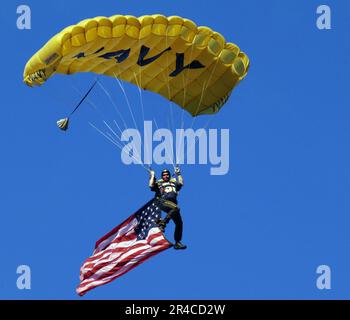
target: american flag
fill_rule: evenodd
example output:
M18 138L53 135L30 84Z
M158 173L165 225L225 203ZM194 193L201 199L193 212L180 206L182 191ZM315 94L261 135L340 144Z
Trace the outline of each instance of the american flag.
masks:
M87 292L97 287L110 282L126 273L151 257L173 246L165 237L157 225L157 221L161 216L161 211L154 201L155 200L151 200L139 210L110 232L103 237L97 242L92 256L85 261L80 270L80 283L76 291L81 297Z

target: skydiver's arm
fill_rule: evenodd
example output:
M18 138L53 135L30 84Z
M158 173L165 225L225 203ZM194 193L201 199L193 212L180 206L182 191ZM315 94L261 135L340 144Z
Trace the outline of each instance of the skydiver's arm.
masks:
M156 187L156 183L155 172L152 170L150 170L150 172L149 187L150 187L153 192Z
M178 177L178 184L182 186L181 187L184 185L184 181L182 175L180 175L182 174L178 175L177 179Z
M183 177L182 177L180 169L177 167L175 171L175 172L177 176L177 180L178 190L179 190L183 187L184 183Z

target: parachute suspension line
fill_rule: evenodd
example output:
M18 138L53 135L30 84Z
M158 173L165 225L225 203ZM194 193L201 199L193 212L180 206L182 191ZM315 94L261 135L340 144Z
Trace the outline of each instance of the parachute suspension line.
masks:
M195 114L199 111L199 107L201 104L203 98L203 94L204 92L207 88L210 82L215 70L216 69L218 60L216 60L216 62L210 75L207 82L204 84L203 84L201 96L200 100L197 106L197 108ZM190 128L193 129L196 120L196 116L194 117L193 117ZM194 146L195 148L196 144L196 137L194 143L190 149L189 152L191 152ZM205 130L208 126L211 121L211 119L209 119L206 125L203 129ZM203 130L198 138L198 140L199 140L203 133Z
M153 118L153 120L155 124L157 129L159 129L157 122L155 118Z
M168 126L171 127L173 134L176 138L176 130L174 122L173 105L173 103L171 103L170 106L170 120ZM175 171L176 165L175 166L176 160L176 144L175 146L175 155L174 152L174 147L173 149L172 160L172 164Z
M116 73L113 73L116 80L123 93L128 107L134 124L136 129L138 130L138 127L136 123L134 115L132 111L132 109L130 103L130 102L126 93L125 89L122 84L120 80L119 80L115 74Z
M122 143L121 137L116 134L114 130L110 127L106 121L103 121L103 122L106 126L118 140L114 140L116 141L120 141L122 146L126 147L127 145ZM135 149L137 152L136 156L139 158L137 160L133 155L132 158L135 159L138 163L142 164L142 161L141 156L137 150L138 149ZM131 149L131 147L129 147L129 152Z
M145 121L144 106L143 98L142 93L142 68L140 64L139 66L140 80L140 84L138 85L140 98L140 101L142 112L143 123ZM147 164L148 172L151 172L152 169L150 164ZM145 150L147 154L148 152L148 145L145 144ZM137 83L136 77L137 78L135 74L135 79Z
M176 132L175 129L174 119L173 108L174 103L173 102L171 99L170 81L168 75L164 75L166 76L166 81L168 89L168 93L169 99L168 99L170 107L170 117L171 121L170 122L171 126L171 130L172 130L174 134ZM166 31L166 48L170 47L168 43L168 31L167 29ZM169 56L168 52L166 53L167 67L169 66ZM169 127L170 129L170 124ZM168 25L167 28L168 29Z
M101 118L101 120L103 123L107 128L107 129L111 131L113 135L117 137L122 145L125 147L127 145L123 143L121 139L111 127L107 122L105 119L107 119L101 110L96 106L94 102L89 99L86 99L87 103L98 113ZM107 90L105 90L101 83L102 88L103 88L105 93L110 97L111 101L113 101L112 97L110 95ZM72 87L79 93L81 94L78 88L71 82ZM140 160L136 159L133 155L132 157L135 161L139 163L141 161L140 155L137 156L140 158ZM120 127L114 119L114 124L118 127L121 133ZM124 118L122 117L125 126L126 130L127 128ZM100 83L98 80L97 82L100 84ZM96 130L96 126L94 126L95 128ZM97 130L100 131L102 130Z
M142 73L141 64L140 66L140 72L139 70L140 76L140 84L137 79L137 76L134 71L133 73L134 73L135 80L139 91L140 103L142 115L142 118L143 124L145 120L144 105L142 93L142 86L141 88L142 82ZM145 154L148 154L149 149L148 151L149 146L145 143ZM148 165L150 170L151 170L150 165Z
M120 135L119 137L118 135L109 125L106 121L103 121L103 122L106 126L118 140L121 141Z
M126 121L125 120L122 114L119 110L110 94L103 86L99 81L99 84L102 89L109 98L123 122L125 129L127 129ZM110 130L114 135L121 143L125 148L126 144L125 142L124 144L120 136L118 136L108 124L104 121L105 124ZM122 131L116 120L113 120L114 123L118 129L121 135L122 135ZM136 158L132 157L137 161L135 162L141 162L141 157L137 151L137 155L139 158L139 160L136 160Z
M142 163L141 159L134 156L134 153L130 154L131 148L129 145L121 145L119 142L118 144L120 149L133 159L135 160L137 164L141 164L145 169L145 167ZM113 140L117 143L119 141L115 139L115 137L108 132L105 133Z
M125 150L126 145L122 146L107 132L108 133L105 133L90 122L89 121L89 125L93 128L105 138L110 142L117 147L122 151L126 153L130 156L138 163L147 171L149 171L149 169L145 166L144 166L142 162L133 155L130 155L130 151L131 149L129 146L128 150Z
M133 70L135 80L136 82L139 93L140 99L140 103L141 109L143 120L145 119L144 108L143 98L142 93L142 68L140 64L139 67L140 81L138 81L136 73Z
M98 132L108 140L111 142L121 150L127 153L128 151L129 153L128 155L132 157L137 163L141 164L139 159L137 159L134 155L130 155L130 153L131 147L127 146L128 145L123 145L119 143L118 142L112 135L108 132L105 133L90 122L89 121L90 126L91 126ZM126 152L124 148L128 148Z
M184 73L182 73L182 76L184 89L183 106L185 104L186 92L186 83ZM182 125L181 129L185 128L184 127L184 118L185 110L186 109L182 108L181 119L181 123Z
M101 119L101 120L105 125L112 133L116 135L116 134L112 128L108 124L106 120L105 121L106 117L104 115L98 108L95 104L95 103L89 100L86 101L94 108L94 110L100 115Z
M142 117L143 121L145 120L144 107L142 92L141 83L142 79L141 81L141 70L140 73L140 84L137 79L137 75L133 71L135 79L139 93L140 103Z
M127 129L126 121L125 120L122 114L117 106L114 101L111 95L106 89L100 81L98 83L100 87L109 99L112 104L118 115L122 121L125 129ZM120 127L116 121L117 120L113 120L115 124L122 135L122 131Z
M182 146L182 140L184 136L184 132L183 134L184 128L184 116L185 110L186 109L182 108L181 117L181 133L179 149L181 150L183 149L181 148L185 146ZM183 72L182 75L184 89L184 93L183 104L184 106L186 94L186 90L185 77ZM178 165L177 160L178 160L176 155L176 165Z
M169 105L168 109L170 110L170 115L168 112L168 121L167 119L168 124L167 124L170 131L171 129L172 134L176 133L174 122L173 110L173 103L170 99L170 89L168 77L165 74L165 82L167 83L168 95L168 101ZM174 159L172 161L170 158L170 155L168 155L170 159L175 170ZM168 61L168 56L167 59ZM174 154L173 157L174 158Z
M119 140L119 141L114 138L113 135L108 132L104 133L94 125L93 124L89 122L90 125L101 134L119 148L120 150L125 152L134 159L137 162L135 163L141 164L143 165L140 159L135 157L134 154L130 155L131 147L125 144L119 143L120 139L118 137L114 132L114 134ZM108 128L110 127L105 123ZM125 151L125 147L127 150Z
M170 159L170 163L173 167L175 171L174 159L171 159L171 158L168 152L166 152L166 154L168 158L169 161ZM153 120L156 126L157 130L159 130L159 129L156 119L154 118Z
M111 142L116 146L120 148L123 147L107 132L105 133L95 125L93 123L89 122L88 122L91 127L94 128L94 129L108 140Z
M182 73L183 75L184 96L183 99L183 107L184 105L185 107L186 95L187 91L186 93L188 75L190 71L189 67L186 71ZM182 150L182 147L185 148L185 142L183 146L182 145L182 141L184 137L184 117L185 109L184 107L182 108L181 121L181 133L180 146L180 150ZM193 55L193 46L191 46L190 55L190 60L188 61L192 61ZM186 76L185 78L185 74L186 72Z
M213 119L211 117L207 122L205 126L202 128L205 130L201 131L201 132L199 136L195 136L195 139L194 144L192 144L188 152L191 153L193 149L193 147L197 146L196 145L196 142L199 141L199 140L205 131L206 130Z
M99 109L92 100L88 99L86 99L87 103L91 106L100 117L103 122L105 118L106 120L106 118L102 111L100 110ZM75 91L76 90L79 94L81 94L80 90L76 87L74 83L71 80L71 85Z
M169 76L166 75L164 71L163 74L162 72L163 76L166 79L164 79L167 86L168 94L168 102L169 106L168 117L168 127L170 131L171 129L172 134L176 134L175 126L174 121L173 107L174 103L175 102L171 101L171 93L169 80ZM175 171L174 158L174 153L173 155L173 159L171 159L169 154L167 154L168 157ZM169 57L167 53L166 54L165 52L167 64L166 62L167 68L169 65ZM168 48L168 35L166 31L166 48ZM154 118L154 121L158 127L157 123L156 122ZM169 118L170 116L170 120L169 122Z
M205 90L205 86L203 83L201 94L200 100L197 106L197 108L195 114L196 114L199 107L203 98ZM193 118L191 122L190 128L193 129L194 124L197 116L193 116Z
M196 115L198 111L203 99L203 95L205 91L206 91L213 76L216 70L218 63L219 59L216 59L215 63L209 77L207 82L203 84L202 92L200 100L197 106L197 108L195 113ZM191 128L193 128L197 116L196 116L192 119Z
M103 123L107 128L107 129L111 131L113 135L115 135L119 140L121 143L121 140L115 132L107 122L105 119L107 119L103 113L96 105L92 100L88 99L86 99L87 103L91 105L89 106L93 106L92 107L96 112L100 116L101 120ZM72 87L78 92L80 92L79 89L78 90L72 82ZM119 127L115 121L114 123ZM125 146L126 145L122 143L122 145L123 145Z
M102 84L103 83L98 82L101 88L108 97L112 103L115 108L117 112L121 118L125 127L126 130L127 128L126 122L123 116L114 102L114 101L110 94L104 87ZM123 143L123 142L120 136L117 135L108 123L104 120L103 121L103 122L106 126L113 134L119 141L121 145L126 146L126 143ZM114 125L115 124L119 131L122 136L122 131L116 120L113 120ZM137 162L141 161L141 159L140 155L138 154L137 154L140 159L140 160L136 160Z
M124 95L125 99L127 105L133 121L136 130L137 129L139 131L134 115L134 114L131 107L130 102L127 95L124 87L122 83L117 77L115 73L113 72L114 77L116 80ZM138 155L141 161L141 155L138 154ZM126 128L127 130L127 127Z
M123 122L125 129L127 129L126 121L125 120L115 103L109 92L104 88L102 84L101 85L99 81L99 84L102 89L109 98L116 110ZM126 144L125 142L124 144L120 136L118 136L108 124L106 121L103 121L104 123L113 134L120 142L125 148ZM113 120L114 123L118 129L121 135L122 135L122 131L116 120ZM135 161L140 162L141 162L141 157L137 150L137 155L139 158L140 159Z
M109 141L115 145L116 146L120 148L122 147L109 135L107 134L109 133L105 133L92 123L90 122L88 122L91 127L93 128L104 137Z
M175 167L174 160L174 152L172 152L173 157L171 158L169 154L169 160L170 160L172 165L174 169L175 172L176 165ZM168 118L167 122L168 120L168 126L170 129L170 119Z

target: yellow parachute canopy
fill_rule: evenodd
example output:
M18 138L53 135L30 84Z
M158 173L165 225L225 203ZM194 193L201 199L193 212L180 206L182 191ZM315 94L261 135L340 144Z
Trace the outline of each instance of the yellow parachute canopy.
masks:
M136 85L142 88L159 94L184 108L193 116L216 113L226 102L235 86L246 76L249 66L249 59L236 44L226 42L223 36L207 27L197 27L194 22L177 16L167 17L160 15L144 16L140 17L116 15L109 18L105 17L98 17L82 21L76 25L69 26L49 40L28 62L24 71L24 81L28 86L41 85L55 73L64 74L72 74L80 72L91 72L118 78Z

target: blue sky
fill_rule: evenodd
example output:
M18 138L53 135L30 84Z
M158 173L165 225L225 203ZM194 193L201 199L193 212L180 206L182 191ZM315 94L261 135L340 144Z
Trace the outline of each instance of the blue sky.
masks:
M2 1L0 13L2 36L1 124L0 128L1 212L0 234L1 252L0 299L79 299L75 293L81 263L90 255L96 240L128 216L153 196L147 188L148 173L139 166L125 166L120 159L120 152L105 140L88 125L88 121L98 121L95 112L87 105L81 108L70 130L65 135L56 128L55 121L68 113L80 97L73 87L86 90L95 77L90 74L54 77L41 88L32 89L21 83L24 64L48 39L64 27L89 17L119 14L140 15L158 13L188 17L200 25L206 25L224 34L227 39L238 44L251 58L251 68L248 75L219 114L210 122L210 128L230 128L230 172L223 176L209 176L209 165L183 165L182 170L186 184L179 198L185 225L184 239L189 249L180 253L169 249L112 283L91 291L84 299L344 299L350 298L350 236L349 231L350 151L349 102L348 75L350 71L348 31L350 18L350 4L345 1L326 1L332 10L332 30L316 29L316 8L322 1L227 0L210 3L199 1L110 1L50 1L27 0L32 12L32 29L21 31L16 28L16 9L23 1ZM155 117L162 127L167 126L169 114L165 100L146 91L143 95L147 121ZM316 267L323 264L330 266L332 273L332 289L320 291L316 286ZM32 272L32 290L21 290L16 287L17 265L29 265ZM125 106L122 94L112 79L102 79L103 83L114 96L117 102ZM90 98L102 108L111 108L101 91L96 90ZM139 111L138 92L135 87L126 85L132 106ZM206 119L198 119L196 127L204 126ZM182 114L174 108L176 123ZM185 122L188 127L192 120L186 114ZM137 114L137 123L142 125L142 118Z

